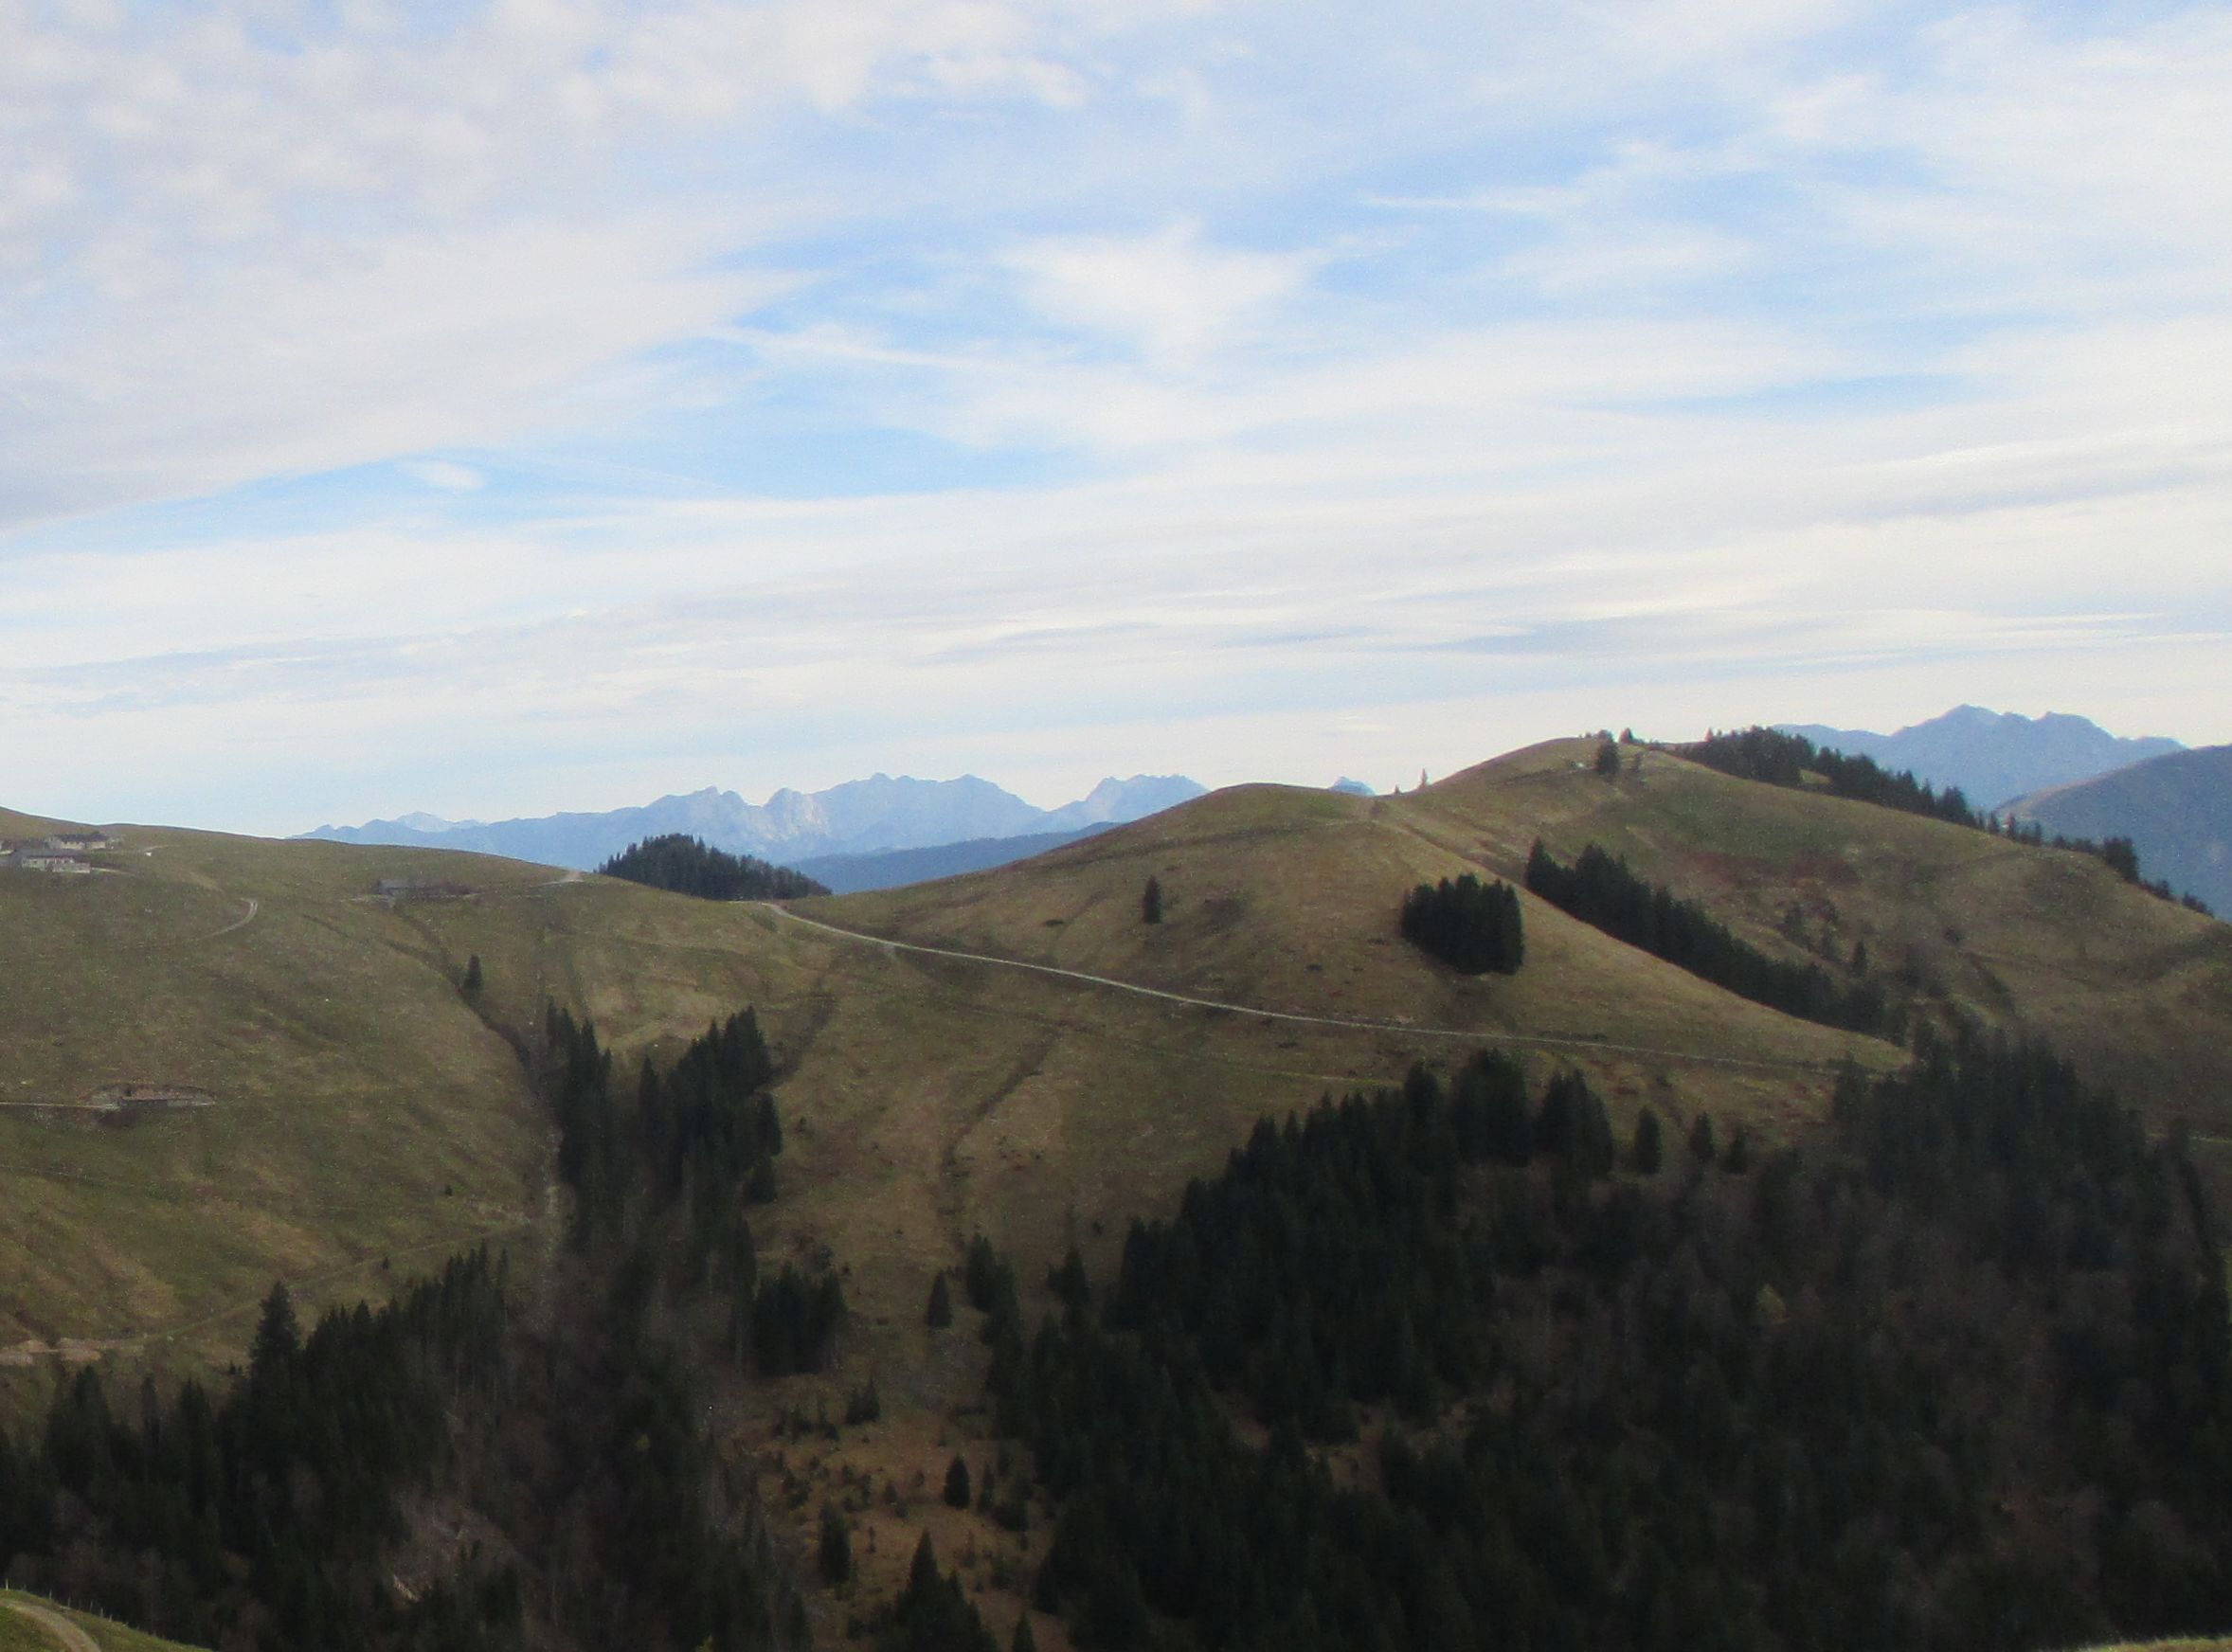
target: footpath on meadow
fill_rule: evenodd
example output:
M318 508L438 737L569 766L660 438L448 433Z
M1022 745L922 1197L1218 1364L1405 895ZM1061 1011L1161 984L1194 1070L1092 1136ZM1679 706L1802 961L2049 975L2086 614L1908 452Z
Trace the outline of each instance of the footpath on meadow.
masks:
M0 1610L9 1610L35 1625L60 1652L103 1652L98 1643L81 1629L59 1612L39 1603L17 1596L0 1596Z
M1395 1033L1426 1038L1519 1044L1635 1056L1743 1069L1820 1072L1837 1071L1837 1064L1789 1059L1747 1058L1617 1043L1592 1038L1511 1033L1487 1030L1424 1027L1394 1019L1333 1016L1244 1005L1168 991L1095 974L1000 957L896 941L834 925L795 912L775 902L757 903L783 919L847 941L878 946L891 953L909 953L1025 972L1065 979L1189 1007L1286 1023Z

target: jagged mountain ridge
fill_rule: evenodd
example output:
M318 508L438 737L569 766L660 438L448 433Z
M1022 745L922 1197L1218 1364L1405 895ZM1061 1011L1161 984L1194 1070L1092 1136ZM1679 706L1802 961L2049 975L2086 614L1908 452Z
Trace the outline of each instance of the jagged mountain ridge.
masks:
M1972 806L1989 810L2025 795L2081 781L2136 763L2185 749L2180 742L2163 737L2118 738L2083 716L2050 712L2037 718L1962 704L1940 716L1887 734L1810 724L1783 724L1776 727L1848 755L1869 757L1891 771L1909 770L1935 787L1959 786Z
M792 866L808 858L928 848L966 841L1081 831L1089 827L1134 820L1201 795L1204 788L1183 776L1108 777L1083 799L1047 811L978 776L938 781L880 774L810 793L783 787L759 806L719 787L668 796L643 806L488 822L448 822L421 814L352 827L322 826L301 837L352 843L468 851L589 871L636 841L675 832L698 837L716 848Z

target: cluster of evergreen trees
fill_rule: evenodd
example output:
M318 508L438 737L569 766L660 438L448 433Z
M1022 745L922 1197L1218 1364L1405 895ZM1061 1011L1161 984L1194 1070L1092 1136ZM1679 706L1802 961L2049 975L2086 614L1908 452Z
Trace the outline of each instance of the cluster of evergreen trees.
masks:
M599 872L667 890L719 901L794 899L831 893L827 887L798 871L747 855L730 854L688 835L671 834L636 842L597 868Z
M0 1428L0 1575L189 1643L243 1652L496 1652L624 1645L669 1652L797 1652L808 1643L801 1601L783 1572L751 1480L719 1459L699 1425L704 1409L670 1349L645 1334L633 1282L570 1263L574 1299L546 1332L530 1332L512 1308L504 1264L483 1251L459 1259L383 1309L333 1310L304 1338L283 1286L267 1300L247 1365L216 1395L190 1379L167 1398L149 1381L131 1409L117 1407L94 1367L60 1381L42 1428L16 1437ZM496 1545L473 1548L410 1599L394 1589L392 1553L409 1542L412 1505L470 1506Z
M1800 787L1808 771L1824 778L1830 794L1981 830L2025 843L2088 854L2104 862L2127 883L2205 915L2214 915L2197 896L2177 894L2166 880L2147 880L2142 873L2135 846L2130 837L2111 837L2104 841L2047 834L2039 825L2025 826L1971 807L1960 788L1935 789L1909 771L1888 771L1869 758L1820 748L1806 737L1756 726L1740 731L1711 733L1705 741L1678 748L1684 757L1736 777L1786 787Z
M1468 1232L1442 1230L1467 1165L1525 1166L1539 1156L1577 1179L1603 1178L1616 1166L1614 1138L1603 1103L1577 1071L1557 1074L1531 1109L1523 1072L1506 1057L1485 1054L1467 1066L1447 1089L1420 1068L1398 1093L1323 1102L1302 1121L1262 1122L1218 1180L1190 1187L1178 1222L1132 1225L1105 1322L1159 1342L1191 1338L1212 1385L1246 1395L1259 1419L1322 1442L1355 1438L1357 1408L1391 1403L1413 1421L1430 1422L1448 1395L1480 1385L1491 1373L1481 1333L1492 1309L1498 1212Z
M1935 789L1909 771L1889 772L1870 758L1821 748L1803 736L1759 726L1737 731L1710 733L1705 741L1680 747L1682 756L1735 777L1790 788L1803 786L1806 773L1820 775L1831 795L1978 829L1989 829L1990 817L1971 808L1960 788Z
M1403 899L1399 929L1405 939L1464 974L1516 974L1523 961L1524 946L1521 908L1516 890L1500 881L1486 884L1470 872L1452 880L1445 877L1436 885L1420 883Z
M93 1603L106 1612L191 1643L347 1649L411 1644L472 1647L507 1644L520 1623L519 1579L510 1569L490 1569L413 1607L396 1603L376 1562L404 1531L403 1500L434 1474L450 1448L447 1411L498 1403L513 1386L504 1266L483 1251L459 1259L383 1309L333 1310L304 1338L283 1284L266 1299L247 1366L218 1396L190 1379L166 1399L148 1379L128 1410L117 1409L97 1368L83 1368L58 1385L42 1430L16 1440L0 1429L0 1575ZM460 1589L475 1597L458 1624Z
M1884 1032L1891 1025L1890 1006L1880 983L1866 979L1842 986L1816 963L1786 963L1743 942L1701 907L1636 875L1624 860L1591 843L1571 867L1557 861L1538 838L1531 851L1524 878L1529 890L1593 926L1737 995L1803 1018L1867 1033Z
M790 1264L763 1284L747 1209L775 1196L774 1160L783 1148L782 1127L769 1088L776 1068L751 1009L711 1027L663 1074L646 1056L629 1097L618 1083L593 1024L553 1004L546 1011L543 1079L560 1127L559 1172L574 1196L573 1240L577 1250L621 1255L627 1274L671 1297L727 1303L725 1338L732 1357L769 1376L821 1370L845 1316L841 1285L829 1271L806 1275Z
M133 1408L117 1406L95 1368L60 1382L43 1428L19 1436L0 1428L0 1576L87 1602L167 1636L236 1652L515 1652L626 1645L662 1652L790 1652L809 1643L802 1604L782 1563L749 1467L724 1459L708 1437L689 1366L722 1347L764 1374L819 1367L846 1310L834 1275L789 1266L763 1284L744 1208L768 1193L782 1133L766 1088L773 1067L749 1011L712 1028L666 1070L647 1066L624 1097L591 1025L552 1010L539 1075L560 1125L560 1172L577 1198L573 1243L555 1258L540 1314L514 1313L502 1260L472 1254L383 1307L331 1312L304 1337L283 1287L267 1301L247 1364L218 1392L189 1380L171 1394L144 1384ZM395 1588L395 1558L427 1507L473 1509L479 1540L412 1594Z
M1135 1232L1107 1314L1081 1307L997 1343L992 1385L1002 1427L1024 1437L1061 1515L1034 1598L1069 1617L1079 1645L1359 1649L1400 1645L2018 1649L2220 1627L2232 1619L2232 1387L2223 1262L2199 1184L2175 1146L2152 1146L2131 1116L2039 1050L1983 1041L1927 1045L1910 1074L1842 1083L1829 1138L1733 1175L1700 1158L1682 1176L1603 1179L1467 1157L1454 1086L1416 1074L1400 1093L1321 1108L1306 1123L1262 1129L1215 1183L1195 1184L1173 1222ZM1308 1395L1377 1389L1395 1402L1364 1479L1334 1478L1310 1453ZM1246 1445L1226 1412L1234 1403L1270 1432L1266 1449Z

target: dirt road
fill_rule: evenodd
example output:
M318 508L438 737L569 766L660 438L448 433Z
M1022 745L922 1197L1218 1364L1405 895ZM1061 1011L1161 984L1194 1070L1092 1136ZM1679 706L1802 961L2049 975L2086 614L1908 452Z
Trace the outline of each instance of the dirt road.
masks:
M1838 1070L1833 1063L1733 1057L1662 1048L1633 1046L1596 1039L1508 1033L1492 1030L1423 1027L1387 1019L1331 1016L1261 1008L1190 996L1092 974L1022 961L894 941L836 926L791 911L777 903L758 903L783 919L850 941L874 945L893 953L903 952L1023 971L1071 980L1185 1006L1293 1024L1400 1033L1416 1037L1565 1049L1743 1069L1822 1072Z

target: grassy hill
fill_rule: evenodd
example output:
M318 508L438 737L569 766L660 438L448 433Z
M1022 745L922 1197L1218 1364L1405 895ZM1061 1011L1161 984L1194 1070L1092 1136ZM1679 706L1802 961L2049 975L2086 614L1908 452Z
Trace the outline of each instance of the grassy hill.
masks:
M536 1210L544 1124L509 1050L459 997L450 969L408 909L370 899L377 878L428 874L437 856L346 853L182 832L127 829L96 877L0 874L0 1242L17 1258L0 1300L0 1358L21 1366L26 1345L164 1343L197 1357L230 1356L245 1335L238 1320L279 1274L351 1291L375 1287L382 1257L398 1269L435 1260L454 1245L527 1221ZM79 1109L99 1087L122 1083L195 1086L213 1093L213 1105L124 1120ZM497 898L523 902L549 873L490 862L473 873Z
M1915 972L1938 1002L1955 1004L1992 1025L2033 1032L2160 1117L2189 1116L2197 1128L2232 1128L2232 1098L2224 1093L2223 1036L2232 1027L2232 927L2152 900L2085 855L2037 850L1874 806L1739 781L1659 752L1643 753L1643 768L1610 782L1573 770L1589 753L1579 742L1535 748L1466 771L1412 800L1420 817L1437 817L1444 840L1470 841L1496 865L1515 871L1532 832L1569 857L1591 839L1629 856L1639 871L1706 905L1753 942L1803 957L1783 933L1794 907L1805 942L1843 957L1863 942L1878 970Z
M1372 799L1269 787L1241 788L990 876L810 905L878 933L1020 957L1252 1003L1539 1035L1556 1033L1776 1062L1884 1054L1862 1042L1743 1003L1527 900L1528 965L1516 979L1456 979L1395 941L1387 912L1407 883L1472 869L1518 880L1536 836L1569 860L1592 841L1627 855L1639 871L1704 905L1762 950L1844 968L1857 944L1920 1003L2041 1034L2135 1098L2205 1125L2232 1126L2223 1087L2223 1036L2232 1029L2232 929L2134 892L2087 856L2036 850L1881 808L1734 780L1661 751L1628 751L1642 765L1608 781L1587 771L1594 744L1573 740L1515 752L1411 795ZM1169 921L1157 927L1139 923L1139 889L1151 873L1166 889Z
M1217 1000L1373 1025L1317 1025L1219 1014L1045 976L878 949L753 907L723 907L485 857L132 828L96 878L0 877L1 1243L25 1259L0 1298L0 1357L16 1370L114 1344L224 1360L273 1276L347 1299L472 1238L524 1233L544 1212L547 1126L499 1029L531 1027L547 995L588 1012L625 1062L675 1044L742 1003L756 1003L785 1068L779 1099L793 1130L779 1219L793 1248L842 1258L866 1325L911 1326L929 1278L980 1228L1025 1258L1115 1233L1214 1164L1255 1118L1467 1048L1454 1029L1591 1071L1623 1125L1647 1101L1677 1123L1704 1109L1775 1135L1819 1114L1831 1063L1896 1064L1899 1050L1740 1001L1527 898L1528 965L1515 978L1457 979L1394 937L1392 910L1408 885L1478 867L1515 879L1538 833L1565 856L1598 840L1781 955L1853 949L1994 1024L2036 1030L2165 1118L2232 1135L2221 1052L2232 1032L2232 930L2130 890L2096 863L1859 804L1735 781L1657 751L1611 782L1588 772L1584 741L1515 752L1412 795L1378 799L1267 786L1236 788L1015 866L930 885L805 903L798 910L850 930L1085 971ZM216 1104L122 1122L47 1106L125 1080L202 1086ZM376 900L381 879L451 881L463 899ZM1166 921L1143 924L1138 897L1150 874L1165 889ZM475 953L489 983L477 1006L456 985ZM4 817L0 833L29 834L44 823Z
M111 1349L201 1364L231 1358L270 1280L285 1276L310 1302L349 1299L461 1243L525 1232L543 1212L547 1127L499 1028L531 1027L547 995L587 1011L624 1060L675 1045L742 1003L757 1003L787 1070L779 1099L793 1130L781 1218L801 1253L833 1250L854 1269L854 1300L895 1327L912 1323L930 1277L980 1226L1024 1256L1114 1230L1214 1164L1259 1114L1305 1104L1327 1087L1382 1081L1417 1056L1463 1048L1398 1024L1543 1037L1542 1058L1584 1060L1630 1108L1654 1094L1678 1118L1696 1105L1785 1121L1820 1104L1823 1065L1850 1050L1878 1063L1896 1053L1740 1003L1548 912L1536 912L1536 963L1512 983L1451 980L1391 938L1386 910L1404 884L1466 864L1417 832L1374 822L1370 800L1248 787L1014 869L935 886L931 903L982 910L957 934L1013 957L1045 956L1251 1003L1390 1020L1378 1028L1287 1025L1195 1010L1014 972L882 952L777 917L485 857L130 828L95 878L0 877L0 1243L24 1259L0 1300L0 1371L26 1371ZM200 1086L215 1104L122 1121L74 1105L121 1081ZM869 896L809 905L841 925L912 933L922 921ZM1171 867L1172 921L1143 940L1136 897L1146 869ZM381 901L381 880L455 883L464 898ZM489 984L477 1006L456 985L477 953ZM1598 1052L1598 1040L1666 1051L1647 1057Z
M1703 1110L1778 1138L1823 1115L1834 1063L1896 1066L1903 1051L1739 1000L1524 897L1529 961L1516 978L1458 979L1395 937L1395 909L1409 885L1480 868L1515 880L1538 834L1564 857L1600 841L1781 957L1868 950L1874 968L1911 975L1919 1000L2042 1032L2165 1119L2232 1137L2222 1051L2232 1037L2232 931L2129 889L2097 863L1852 802L1738 781L1654 750L1611 781L1589 772L1592 742L1559 742L1509 755L1411 795L1378 799L1267 786L1235 788L1014 866L927 886L799 903L798 915L867 935L1046 965L1311 1019L1269 1019L848 938L761 907L723 906L482 856L129 828L96 878L0 877L0 1379L35 1403L58 1362L90 1358L202 1368L237 1358L264 1289L283 1275L307 1307L371 1293L481 1237L531 1250L550 1235L549 1129L511 1045L551 997L591 1015L622 1064L675 1049L717 1015L755 1003L782 1067L777 1094L787 1135L778 1202L753 1220L763 1261L835 1259L855 1318L838 1372L725 1395L723 1428L778 1455L803 1536L819 1499L863 1473L932 1488L905 1510L863 1509L855 1543L866 1599L897 1588L917 1531L929 1527L945 1554L1016 1553L981 1517L936 1506L937 1477L979 1429L983 1353L967 1334L924 1331L929 1284L980 1230L1018 1261L1028 1291L1069 1242L1105 1268L1131 1215L1170 1209L1189 1177L1214 1170L1257 1118L1502 1041L1544 1073L1568 1061L1587 1069L1623 1131L1647 1103L1678 1126ZM835 1443L768 1443L777 1406L827 1404L873 1376L887 1417ZM214 1104L129 1120L58 1106L121 1081L201 1086ZM382 879L458 886L449 898L378 899ZM1165 891L1165 921L1143 924L1139 896L1152 875ZM458 986L473 955L487 983L474 1003ZM0 836L46 824L0 815Z
M194 1652L179 1643L148 1636L95 1615L74 1611L42 1598L12 1589L0 1589L0 1652L85 1652L88 1646L96 1652Z

